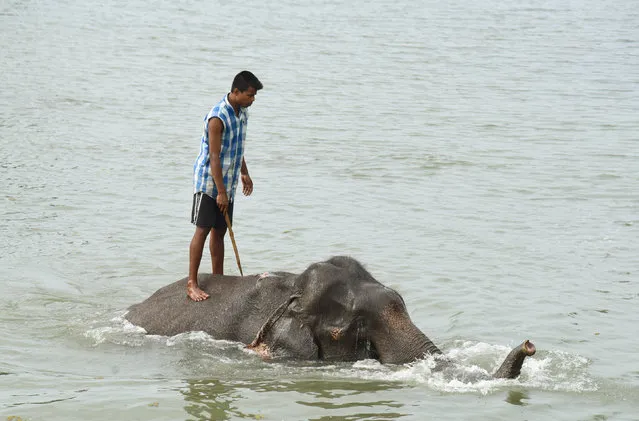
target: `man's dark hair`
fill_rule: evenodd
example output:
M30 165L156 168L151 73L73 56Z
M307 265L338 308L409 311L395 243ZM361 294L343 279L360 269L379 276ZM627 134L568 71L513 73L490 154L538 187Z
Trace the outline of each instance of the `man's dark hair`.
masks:
M241 93L249 89L249 87L253 87L257 91L263 88L262 84L254 74L249 71L245 70L237 74L234 78L231 89L231 93L236 87Z

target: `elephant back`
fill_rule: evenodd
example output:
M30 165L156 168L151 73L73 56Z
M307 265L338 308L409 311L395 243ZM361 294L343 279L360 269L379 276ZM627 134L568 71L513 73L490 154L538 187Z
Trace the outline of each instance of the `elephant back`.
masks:
M282 272L266 277L255 275L242 277L205 274L198 275L198 285L211 296L202 302L195 302L189 299L186 294L187 277L159 289L147 299L130 307L125 318L135 325L142 327L150 334L170 336L190 331L203 331L218 339L238 341L249 343L274 309L290 296L296 275Z

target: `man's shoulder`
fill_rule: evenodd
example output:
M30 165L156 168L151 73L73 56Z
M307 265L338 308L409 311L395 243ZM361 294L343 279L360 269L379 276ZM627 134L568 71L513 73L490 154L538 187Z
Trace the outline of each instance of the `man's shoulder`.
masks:
M216 117L223 121L227 120L232 112L233 108L232 107L230 112L227 105L223 102L225 101L221 101L214 105L204 119L207 121L211 119Z

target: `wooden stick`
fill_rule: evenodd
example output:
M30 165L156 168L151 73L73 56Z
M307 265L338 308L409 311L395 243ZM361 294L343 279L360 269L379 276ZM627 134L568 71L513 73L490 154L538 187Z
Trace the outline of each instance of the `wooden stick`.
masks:
M243 273L240 261L239 253L237 247L235 240L234 235L231 224L230 219L227 212L225 211L224 213L226 224L228 228L233 247L237 263L241 276L243 276Z

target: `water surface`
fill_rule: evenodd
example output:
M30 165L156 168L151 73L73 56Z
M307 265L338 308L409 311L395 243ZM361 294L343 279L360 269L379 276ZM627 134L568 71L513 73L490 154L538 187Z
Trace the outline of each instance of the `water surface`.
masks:
M107 1L97 5L74 1L8 1L0 4L0 173L2 178L0 236L0 415L32 420L322 419L471 419L634 420L639 410L639 367L637 334L639 206L639 13L632 1L570 3L553 0L527 2L329 2L227 3ZM454 375L432 373L429 359L396 368L371 361L337 364L263 362L236 344L193 333L172 338L148 337L122 319L127 307L188 273L192 165L197 153L203 115L228 90L235 73L250 68L265 84L251 110L246 159L255 185L254 195L237 199L235 231L245 274L274 270L300 271L313 262L343 253L359 259L377 279L402 293L414 322L464 368ZM510 348L529 337L539 352L525 364L518 380L472 381L474 375L494 371ZM226 272L237 274L232 253L227 253ZM201 270L209 271L210 260L205 252Z

